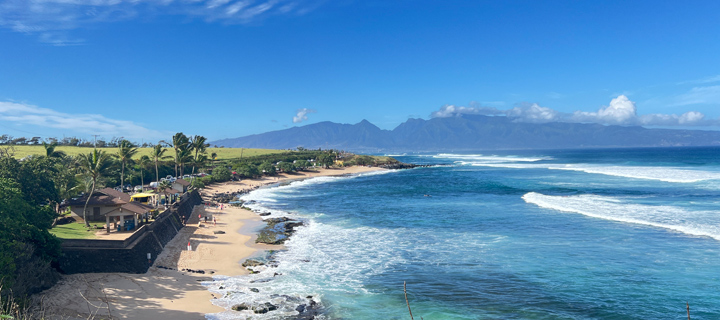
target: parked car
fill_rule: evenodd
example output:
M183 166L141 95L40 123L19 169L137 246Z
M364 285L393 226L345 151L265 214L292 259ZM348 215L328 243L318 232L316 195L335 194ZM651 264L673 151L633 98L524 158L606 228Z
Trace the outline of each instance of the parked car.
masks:
M143 186L142 185L138 185L134 187L134 191L137 192L139 192L143 190Z

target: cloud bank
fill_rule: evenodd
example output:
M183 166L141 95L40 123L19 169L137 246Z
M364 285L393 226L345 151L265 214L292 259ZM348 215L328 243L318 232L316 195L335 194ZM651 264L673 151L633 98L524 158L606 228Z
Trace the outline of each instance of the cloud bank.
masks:
M516 122L535 123L563 122L576 123L596 123L606 125L670 126L720 126L720 119L705 119L705 115L696 111L690 111L680 115L672 114L650 114L638 115L636 104L624 95L620 95L611 100L609 105L601 107L595 112L576 111L572 113L565 113L535 104L524 103L507 110L503 110L492 107L474 106L466 107L450 105L443 106L437 111L431 112L431 118L436 118L456 116L467 114L501 116L506 116Z
M301 15L310 11L321 3L321 0L0 0L0 26L18 32L38 35L40 41L56 45L69 45L82 43L81 39L73 39L67 34L70 30L94 24L128 20L142 17L162 15L171 15L202 19L209 22L234 23L246 23L272 15Z
M317 111L312 109L302 108L303 109L298 109L297 112L296 116L293 117L293 123L300 123L308 119L308 114L311 113L316 113Z
M131 121L111 119L98 114L71 114L59 112L51 109L38 107L33 105L11 102L0 102L0 120L13 122L19 124L31 125L40 127L66 130L70 132L85 134L96 134L110 136L122 136L128 138L161 138L167 136L168 133L154 130L146 128Z

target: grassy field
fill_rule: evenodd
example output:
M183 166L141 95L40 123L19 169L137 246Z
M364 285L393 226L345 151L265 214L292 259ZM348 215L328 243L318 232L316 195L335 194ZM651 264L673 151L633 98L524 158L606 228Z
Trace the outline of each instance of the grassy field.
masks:
M57 225L48 231L53 234L57 237L63 239L92 239L96 238L95 233L94 235L95 230L87 231L83 223L72 222L74 223L67 223L69 224Z
M236 148L208 148L207 150L208 156L214 152L217 153L217 160L233 159L234 158L246 157L259 155L286 152L286 150L260 149ZM45 155L45 148L41 145L15 145L14 148L15 152L14 157L20 159L30 155ZM55 149L58 151L62 151L69 155L74 156L81 153L88 153L92 151L92 148L85 147L63 146L59 146ZM151 151L151 148L140 148L137 156L133 157L136 159L143 155L149 155ZM98 148L112 154L117 154L117 148ZM165 154L172 156L175 151L169 147ZM0 148L5 148L9 146L0 146Z

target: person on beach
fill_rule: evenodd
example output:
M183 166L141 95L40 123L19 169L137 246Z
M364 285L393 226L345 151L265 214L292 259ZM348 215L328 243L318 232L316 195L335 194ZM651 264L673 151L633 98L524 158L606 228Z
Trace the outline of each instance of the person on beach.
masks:
M217 217L213 216L213 225L216 226L216 218Z

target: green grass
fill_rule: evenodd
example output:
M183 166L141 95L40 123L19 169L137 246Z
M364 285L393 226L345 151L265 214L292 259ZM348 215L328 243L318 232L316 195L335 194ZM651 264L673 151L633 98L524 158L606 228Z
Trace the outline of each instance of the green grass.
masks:
M209 157L213 152L217 153L217 160L224 160L238 158L241 156L246 157L268 154L287 152L287 150L261 149L235 148L208 148L207 153ZM30 155L45 155L45 148L41 145L13 145L15 151L14 158L20 159ZM68 155L75 156L81 153L88 153L92 151L92 148L88 147L62 146L58 146L55 150L64 152ZM139 148L139 153L132 158L136 159L144 155L150 155L152 148ZM112 154L117 154L118 148L98 148ZM171 156L174 154L174 150L169 147L165 154ZM5 148L9 146L0 146L1 148Z
M87 230L83 223L74 222L67 224L61 225L57 225L48 231L53 234L57 237L63 239L95 239L96 237L94 233L98 230L92 228L91 231L87 231Z

